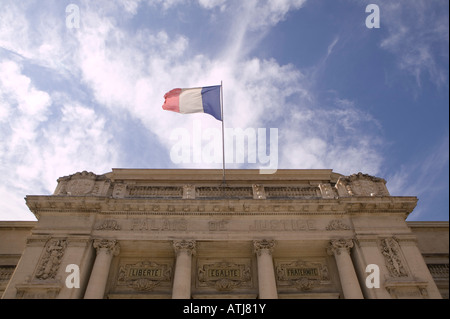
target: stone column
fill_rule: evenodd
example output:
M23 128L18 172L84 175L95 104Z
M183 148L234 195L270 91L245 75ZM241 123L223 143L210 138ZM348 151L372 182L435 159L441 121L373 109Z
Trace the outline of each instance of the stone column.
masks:
M172 295L172 299L191 299L191 272L192 257L195 253L196 246L196 242L193 240L183 240L181 241L174 241L173 245L176 255L176 262Z
M363 299L363 295L358 280L350 255L350 250L354 245L352 239L339 239L337 240L331 240L330 245L327 250L329 255L334 255L336 261L341 283L342 288L345 299Z
M86 291L84 297L86 299L103 299L105 291L110 268L112 257L119 254L120 247L117 241L118 240L96 239L93 244L93 246L96 250L96 257Z
M256 240L253 242L254 250L257 256L258 277L259 287L259 299L278 299L274 269L272 255L273 248L275 247L275 240L264 240L258 241Z

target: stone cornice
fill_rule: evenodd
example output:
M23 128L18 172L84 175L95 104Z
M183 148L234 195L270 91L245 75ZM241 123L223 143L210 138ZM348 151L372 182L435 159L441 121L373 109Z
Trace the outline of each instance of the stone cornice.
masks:
M30 210L37 215L48 212L67 213L76 213L129 212L153 214L158 213L177 214L210 213L214 214L219 213L232 214L245 213L300 214L353 214L396 213L410 214L418 202L416 197L386 197L380 198L368 197L329 199L262 200L218 199L193 200L173 199L132 199L128 198L118 199L102 197L64 196L26 196L26 202Z

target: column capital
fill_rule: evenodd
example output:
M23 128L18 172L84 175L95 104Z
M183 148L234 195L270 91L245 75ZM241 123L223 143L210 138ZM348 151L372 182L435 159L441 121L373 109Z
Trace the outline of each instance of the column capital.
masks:
M186 252L190 255L195 255L196 251L196 241L194 240L174 240L173 242L173 246L176 254L178 255L181 251L185 251Z
M327 249L327 253L330 255L340 255L342 251L347 251L345 252L350 253L350 249L354 247L354 243L352 239L347 239L343 238L341 239L334 239L330 241L330 244Z
M269 255L271 255L276 244L275 240L268 240L265 239L261 240L254 240L253 243L253 251L260 257L263 250L268 252Z
M120 246L117 240L113 239L112 240L108 239L94 239L93 246L96 250L98 255L101 251L103 251L110 255L116 256L119 254L120 250Z

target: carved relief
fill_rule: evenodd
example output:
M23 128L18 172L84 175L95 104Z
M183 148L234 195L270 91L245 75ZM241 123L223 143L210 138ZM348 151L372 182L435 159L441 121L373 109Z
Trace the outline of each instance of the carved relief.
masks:
M98 230L120 230L121 228L117 221L115 220L104 220L100 225L95 228Z
M336 182L336 187L340 196L390 196L390 195L385 185L387 183L384 179L365 174L360 173L354 174L347 177L340 177L337 183Z
M40 280L54 279L56 275L67 245L67 240L59 239L51 239L45 247L44 252L36 272L35 277Z
M208 286L213 287L219 291L230 291L236 288L243 287L251 287L251 272L249 263L218 262L217 262L216 263L204 264L198 269L198 276L199 286Z
M389 272L392 277L407 277L408 273L404 265L401 254L401 250L399 245L396 239L392 237L393 238L386 238L381 241L381 251L385 259L386 266Z
M350 227L342 222L341 220L337 219L333 220L331 220L329 224L326 226L326 230L330 231L337 230L350 230Z
M172 265L168 264L163 264L150 261L143 261L133 264L126 264L120 267L117 283L118 286L126 286L138 291L150 291L159 286L165 283L169 285L172 279L173 269Z

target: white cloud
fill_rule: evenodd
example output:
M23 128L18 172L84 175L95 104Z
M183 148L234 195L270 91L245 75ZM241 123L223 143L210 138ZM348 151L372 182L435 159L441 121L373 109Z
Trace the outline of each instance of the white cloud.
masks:
M51 31L58 18L50 16L48 25L40 25L32 32L23 8L17 7L12 11L23 24L4 25L0 45L20 54L30 61L47 66L57 74L70 74L87 89L85 93L93 105L67 92L47 92L37 89L32 77L24 74L19 63L9 60L0 65L3 71L10 74L10 82L1 81L0 110L0 123L9 122L1 129L7 139L0 144L0 161L7 164L2 167L2 173L10 187L2 196L18 198L27 194L52 193L58 177L85 170L100 174L110 170L119 160L120 151L115 140L115 128L108 123L113 119L130 116L135 123L140 122L157 137L159 143L169 152L173 144L168 133L176 127L192 130L192 121L199 118L205 130L209 127L220 128L220 123L206 115L181 115L161 110L164 93L175 87L192 87L218 84L223 79L226 126L234 128L256 128L269 126L280 128L280 165L285 168L332 168L341 173L353 173L358 170L376 174L382 160L377 151L377 126L369 114L359 111L352 101L343 98L334 100L331 108L318 105L310 78L291 64L283 65L273 59L254 58L251 53L267 29L285 19L290 11L301 8L305 1L201 1L200 5L209 10L220 6L223 16L232 16L230 38L222 44L224 54L218 57L194 53L190 35L180 32L175 34L163 29L141 29L135 32L122 26L120 18L123 9L129 14L121 19L132 19L146 2L129 0L116 3L87 1L81 6L82 28L72 31L56 27ZM167 10L180 1L169 1L157 4ZM23 33L17 44L9 33L17 30ZM46 35L31 39L35 31ZM324 54L330 54L337 38ZM1 206L0 211L10 210L10 206ZM2 16L13 21L9 13ZM204 168L217 166L201 164Z
M22 219L31 216L24 205L23 197L28 194L42 193L47 194L52 193L58 177L79 171L91 169L109 171L115 159L114 148L110 146L112 138L107 129L105 119L92 109L77 104L62 101L60 96L55 100L46 92L37 89L30 77L24 75L21 66L16 62L9 60L3 60L0 64L0 88L3 113L8 114L7 118L3 120L1 128L2 139L0 151L1 172L4 184L0 202L0 215L6 219ZM62 110L58 109L59 103L63 104ZM11 201L15 203L21 205L12 205Z
M397 2L387 1L383 1L380 6L382 23L381 28L387 29L388 36L383 39L381 43L381 47L396 55L399 68L407 72L415 78L416 84L420 87L424 77L427 76L429 80L437 85L443 85L448 79L448 72L439 68L440 62L448 59L449 32L448 1L435 1L433 6L429 6L427 0L407 1L402 0Z

